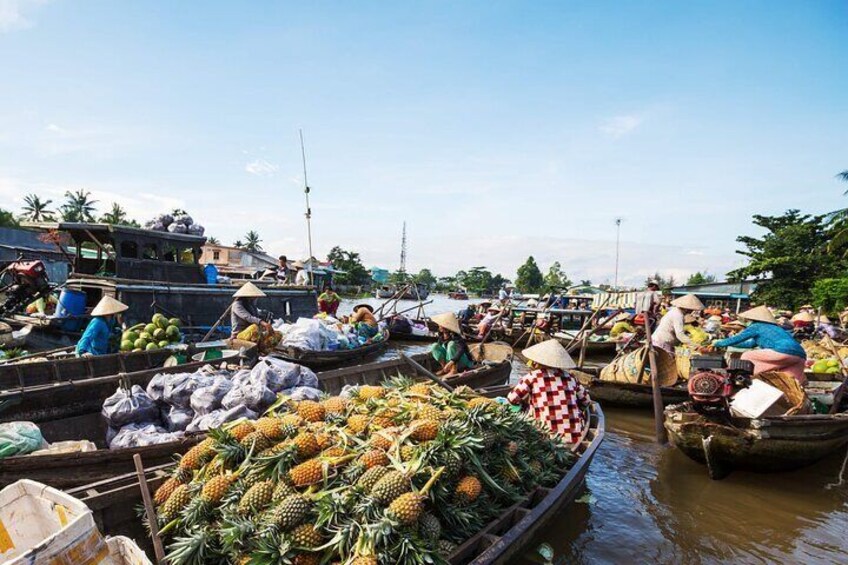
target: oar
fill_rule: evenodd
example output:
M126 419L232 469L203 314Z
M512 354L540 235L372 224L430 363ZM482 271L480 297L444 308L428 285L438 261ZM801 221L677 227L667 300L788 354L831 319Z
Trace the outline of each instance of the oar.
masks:
M162 541L159 535L158 521L144 471L141 455L137 453L133 456L133 460L141 492L146 516L148 520L152 540L157 564L165 564L165 554Z
M229 313L232 308L232 304L230 304L219 319L215 322L207 333L200 341L200 343L206 342L215 331Z
M454 387L448 384L404 353L398 350L397 352L399 356L417 370L433 381L449 391L454 391Z
M663 445L667 443L667 438L663 420L663 413L664 409L659 381L659 376L657 368L655 352L652 344L650 323L648 316L644 316L644 322L646 337L647 356L650 364L651 373L652 389L656 439L659 444Z

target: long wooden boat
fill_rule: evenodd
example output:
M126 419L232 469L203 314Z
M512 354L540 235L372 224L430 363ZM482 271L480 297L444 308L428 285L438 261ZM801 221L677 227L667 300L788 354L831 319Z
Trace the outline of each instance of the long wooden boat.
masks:
M33 329L31 325L26 325L19 329L14 329L6 323L0 322L0 326L2 326L2 333L0 333L0 347L7 348L23 348L27 346L28 341Z
M184 439L150 446L56 455L27 455L0 459L0 488L21 478L29 478L59 488L65 488L89 482L101 480L133 470L133 456L138 453L151 465L166 463L204 437L204 434L195 434ZM33 395L23 397L20 404L9 406L0 421L30 420L38 424L47 442L87 439L92 440L101 448L105 448L106 427L100 414L103 401L114 392L119 376L105 377L100 388L88 387L88 393L80 392L72 387L60 404L51 402L51 394L39 394L37 403L33 401ZM321 389L330 394L339 394L345 385L377 384L401 373L422 380L426 378L402 359L393 359L388 361L339 369L318 374ZM479 367L446 380L454 386L484 387L502 384L507 381L511 370L511 359L503 358L503 352L490 343L490 357L501 356L499 361L490 360ZM190 371L199 368L202 363L146 371L124 376L125 381L143 386L157 373ZM428 368L434 368L429 354L418 354L413 360ZM95 396L96 389L101 395Z
M642 408L649 409L653 407L653 393L651 383L643 384L607 381L602 380L596 375L585 371L575 373L578 379L588 391L592 399L604 405L633 408ZM669 387L661 387L662 402L666 406L687 401L689 397L687 389L683 386L673 386Z
M574 501L581 489L594 456L604 437L604 414L598 403L592 403L588 409L588 425L580 442L573 449L580 457L554 488L537 488L460 546L448 560L454 565L482 565L514 563L522 550L532 539L535 533L560 512ZM83 502L90 508L101 531L109 535L128 535L150 551L149 534L144 530L135 508L141 500L138 477L134 472L110 479L82 486L67 492ZM145 465L145 478L152 492L170 475L170 465L154 466ZM502 387L493 387L482 393L490 397L501 396L508 391Z
M848 444L848 413L828 415L804 415L773 417L754 419L733 418L725 423L714 421L693 411L687 404L666 407L664 422L671 443L692 459L706 465L711 479L722 479L736 468L758 472L775 472L792 470L811 465Z
M351 349L342 349L331 351L313 351L295 347L280 345L274 350L274 356L305 366L317 371L322 370L327 370L353 364L362 359L378 355L386 349L390 334L385 332L384 338L380 341Z
M428 333L423 335L400 330L395 326L390 325L391 329L389 339L390 341L394 341L431 343L438 340L438 333L429 328L431 323L424 319L410 319L410 322L417 324L422 324L428 328Z

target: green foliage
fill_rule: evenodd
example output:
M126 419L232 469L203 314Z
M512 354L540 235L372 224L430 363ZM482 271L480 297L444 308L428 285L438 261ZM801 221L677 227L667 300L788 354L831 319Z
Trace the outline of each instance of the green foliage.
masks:
M364 285L370 283L370 274L365 268L361 261L359 253L343 250L340 246L336 246L331 249L327 256L327 260L332 263L333 267L346 272L343 274L338 274L334 276L334 280L337 284L348 285Z
M458 284L457 280L455 276L449 276L447 277L439 277L434 288L435 291L440 292L449 292L454 290L457 288Z
M244 244L240 239L235 241L234 240L233 247L241 249L242 248L244 248Z
M645 281L645 286L652 281L656 281L659 285L660 289L667 289L676 286L676 281L673 275L671 275L667 278L662 275L657 271L653 275L648 277Z
M699 285L713 283L717 280L715 275L710 274L706 271L702 272L699 271L689 276L686 282L686 286Z
M93 222L96 209L95 205L97 201L91 199L91 193L81 189L73 192L67 190L65 194L66 202L60 207L62 220L68 222Z
M117 203L113 202L110 211L102 216L99 221L105 223L116 225L121 225L135 227L141 227L135 220L129 219L127 217L126 211Z
M560 262L554 262L549 269L548 273L544 276L544 286L550 288L566 288L572 286L572 284L563 270L562 270Z
M848 278L831 278L821 279L815 282L812 288L813 304L828 313L836 313L841 311L848 306Z
M425 285L429 288L435 287L437 283L437 279L433 274L430 269L424 268L416 275L413 278L415 282L421 284Z
M516 286L521 293L536 293L543 289L544 282L544 278L534 258L531 255L524 264L518 268L516 282Z
M23 220L35 222L47 222L55 220L55 212L49 209L52 199L43 200L35 194L29 194L24 197L24 202L22 218Z
M489 270L484 267L474 267L467 271L461 271L456 276L458 283L468 291L476 294L480 294L493 290L493 275Z
M762 237L741 236L736 239L747 248L736 252L749 258L749 264L728 274L732 281L750 278L760 280L753 297L758 302L782 308L795 309L809 299L814 283L820 279L839 275L844 271L845 261L826 252L831 235L823 215L801 215L798 210L789 210L781 216L754 215L754 224L767 231Z
M13 213L2 209L0 209L0 227L17 227L19 224Z
M209 243L211 245L220 245L220 241L218 238L214 237L210 237L208 238L207 239L207 243Z
M251 230L245 235L244 249L251 252L260 252L263 250L261 244L261 239L257 231Z
M399 271L396 271L389 274L388 283L394 285L405 285L409 281L410 277L408 273Z

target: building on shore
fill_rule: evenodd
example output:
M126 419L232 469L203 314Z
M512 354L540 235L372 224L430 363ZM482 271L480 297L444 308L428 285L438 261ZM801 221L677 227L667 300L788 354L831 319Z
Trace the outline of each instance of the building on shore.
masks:
M263 252L248 251L242 248L206 243L202 248L200 263L204 265L212 263L218 270L219 274L234 279L249 279L256 278L269 268L276 268L279 260Z

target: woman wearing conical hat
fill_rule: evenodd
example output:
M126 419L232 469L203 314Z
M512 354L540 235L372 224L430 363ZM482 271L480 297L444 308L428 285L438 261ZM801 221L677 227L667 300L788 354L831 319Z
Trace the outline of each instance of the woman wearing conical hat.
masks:
M440 364L441 368L436 374L442 376L451 376L465 371L473 367L473 361L467 345L462 336L459 320L454 313L449 312L433 316L430 320L438 326L438 341L431 347L430 352L434 359Z
M528 404L533 416L548 427L552 435L559 435L566 443L578 443L585 427L585 417L581 408L589 403L590 399L586 390L568 370L575 367L575 363L562 345L555 338L538 344L522 351L522 355L529 361L531 371L520 379L518 383L508 395L508 401L514 405Z
M740 314L739 318L750 323L744 330L733 336L713 343L713 347L722 348L733 346L753 349L744 353L740 358L753 362L755 374L770 371L780 371L789 373L798 380L801 385L806 383L804 372L806 360L806 353L790 332L779 326L770 310L764 306L758 306Z
M76 346L76 352L78 356L85 356L102 355L110 353L110 340L117 324L121 313L127 310L128 306L109 296L104 296L91 312L92 319L88 324Z
M686 315L704 308L702 302L693 294L687 294L671 301L669 310L661 319L652 335L652 342L654 346L674 356L676 344L690 344L691 340L685 332L685 321Z
M271 328L270 324L264 320L265 313L257 307L256 302L258 298L266 297L266 294L251 282L246 282L233 296L235 299L231 308L231 335L234 337L238 334L252 325L262 326L268 332Z

